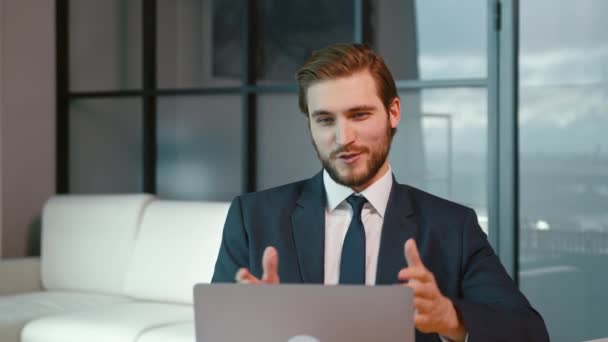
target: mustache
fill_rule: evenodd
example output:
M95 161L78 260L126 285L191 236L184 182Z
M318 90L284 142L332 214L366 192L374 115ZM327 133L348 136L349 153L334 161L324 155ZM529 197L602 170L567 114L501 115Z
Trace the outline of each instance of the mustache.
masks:
M337 158L339 154L363 153L368 152L370 152L368 148L364 146L343 146L331 152L330 157L333 158Z

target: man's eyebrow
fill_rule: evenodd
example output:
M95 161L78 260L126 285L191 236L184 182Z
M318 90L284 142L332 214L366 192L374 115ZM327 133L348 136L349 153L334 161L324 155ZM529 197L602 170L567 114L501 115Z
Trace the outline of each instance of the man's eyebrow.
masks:
M328 115L332 114L332 113L326 110L315 110L317 111L313 111L310 115L312 117L314 117L322 115Z
M377 107L372 105L362 105L360 106L356 106L348 109L347 112L350 112L373 111L377 109Z

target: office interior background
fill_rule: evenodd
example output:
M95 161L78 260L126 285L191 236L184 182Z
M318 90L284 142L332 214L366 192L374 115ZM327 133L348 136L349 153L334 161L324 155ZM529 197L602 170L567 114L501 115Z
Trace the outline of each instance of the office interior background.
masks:
M376 49L385 59L397 80L403 117L389 157L397 180L474 208L483 228L510 274L545 320L553 341L574 341L608 336L605 311L608 304L608 143L608 23L604 19L608 3L602 0L464 0L247 0L0 0L0 252L4 259L39 253L37 245L40 208L53 193L154 193L163 198L189 200L229 200L241 193L259 190L312 176L321 168L307 133L305 117L298 111L294 72L312 51L334 42L364 42Z

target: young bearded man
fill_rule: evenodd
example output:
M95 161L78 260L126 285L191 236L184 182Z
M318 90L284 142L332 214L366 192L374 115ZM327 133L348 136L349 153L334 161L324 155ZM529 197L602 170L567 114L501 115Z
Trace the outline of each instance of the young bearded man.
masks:
M306 117L313 144L324 169L310 179L255 193L239 196L233 201L225 224L223 238L212 282L280 283L367 284L402 284L414 290L416 341L549 341L542 317L533 309L505 271L479 226L473 210L395 181L387 158L392 140L401 117L401 105L393 77L380 56L362 44L336 44L315 52L296 74L299 90L299 107Z

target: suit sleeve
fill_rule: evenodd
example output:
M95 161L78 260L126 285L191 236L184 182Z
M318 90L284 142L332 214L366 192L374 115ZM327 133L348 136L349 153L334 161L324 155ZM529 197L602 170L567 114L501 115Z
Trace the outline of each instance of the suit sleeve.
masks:
M516 286L502 265L499 259L488 242L485 234L479 226L474 211L470 210L467 214L463 228L462 251L462 278L460 298L451 298L467 329L469 342L486 341L549 341L548 334L543 320L539 313L533 309L525 297Z
M249 249L248 236L244 224L242 207L240 197L236 197L232 202L228 212L223 231L222 240L212 279L212 283L228 283L235 282L235 275L239 268L244 267L249 267Z

